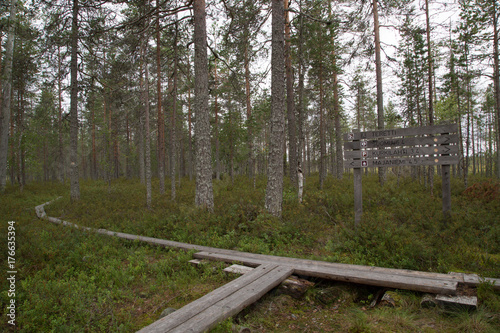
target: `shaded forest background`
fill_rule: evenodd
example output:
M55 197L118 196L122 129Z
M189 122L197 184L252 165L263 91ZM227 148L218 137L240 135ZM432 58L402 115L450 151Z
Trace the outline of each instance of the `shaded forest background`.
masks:
M173 199L184 177L191 179L204 175L197 183L209 184L212 178L267 174L269 184L275 178L282 188L283 175L272 176L272 170L282 169L296 185L296 165L300 162L306 175L318 172L321 189L327 174L343 178L341 134L352 128L366 130L457 122L460 129L460 163L452 172L467 185L469 173L500 177L499 154L500 95L498 61L498 2L485 0L455 1L344 1L322 0L278 1L205 1L156 0L148 1L13 1L1 5L2 79L2 103L0 159L1 191L9 183L22 187L29 181L71 181L71 197L79 200L78 179L110 180L122 177L138 177L143 184L151 183L151 176L158 177L160 194L165 193L165 177L170 178L170 191ZM434 169L422 168L413 170L412 176L427 184L433 182ZM198 198L199 186L195 203L210 207L210 188L204 198ZM266 207L277 216L281 212L273 209L272 198L266 198ZM279 186L269 185L266 192L279 191Z

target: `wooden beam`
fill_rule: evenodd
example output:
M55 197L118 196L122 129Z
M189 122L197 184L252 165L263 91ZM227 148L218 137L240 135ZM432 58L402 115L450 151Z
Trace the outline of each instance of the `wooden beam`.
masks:
M257 300L270 290L278 285L292 273L292 269L271 264L258 267L227 284L219 288L165 317L138 331L142 333L177 332L203 332L225 319L240 312L244 308Z
M376 159L354 160L348 160L344 161L344 168L355 168L378 167L385 167L408 166L435 165L447 165L458 164L458 156L437 156L435 157L420 157L398 158Z
M344 141L361 140L367 140L379 138L383 138L398 137L406 136L425 135L447 133L456 133L458 130L458 124L452 124L450 125L439 125L416 127L408 128L388 129L372 131L360 132L353 132L344 134Z
M347 160L351 159L364 158L364 159L371 158L389 158L399 156L419 156L426 157L423 155L446 154L458 154L458 145L450 145L448 146L442 146L420 147L405 147L389 149L358 150L352 151L348 151L344 152L344 158Z
M373 148L397 147L404 146L415 146L419 145L423 146L428 145L454 144L458 144L458 134L448 134L446 135L442 135L431 137L421 137L399 138L395 138L372 140L359 141L345 142L343 147L347 150Z
M337 265L329 265L325 262L320 262L309 260L303 260L297 259L292 263L289 261L279 261L272 257L258 258L253 257L228 255L217 253L202 252L193 254L195 258L217 260L232 263L241 263L245 265L254 267L260 265L278 263L283 266L287 266L294 269L294 274L316 277L346 282L410 290L444 294L455 294L459 278L445 274L431 277L419 274L412 274L412 271L390 269L386 271L382 268L372 269L351 269Z

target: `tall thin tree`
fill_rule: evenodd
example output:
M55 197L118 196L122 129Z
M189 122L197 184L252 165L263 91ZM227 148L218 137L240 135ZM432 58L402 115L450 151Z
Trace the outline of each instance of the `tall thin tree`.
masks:
M205 0L193 0L194 27L195 65L195 102L194 104L196 120L195 124L196 156L196 185L195 202L196 206L213 210L214 203L213 196L211 153L210 126L210 122L208 102L208 68L207 47L206 24L206 7Z
M375 51L376 75L377 99L377 121L379 130L384 129L385 126L384 121L384 111L383 96L382 73L381 53L380 30L378 10L378 0L373 0L373 6L374 28ZM378 169L379 177L379 181L382 186L385 181L385 168L381 167Z
M78 156L78 74L78 49L79 27L79 21L78 21L80 5L79 4L79 0L73 0L71 39L71 50L70 71L71 75L70 82L70 144L70 192L72 201L76 201L80 199L79 175Z
M272 215L281 216L282 212L283 190L283 177L284 173L283 166L284 120L284 99L285 93L284 70L284 7L283 0L272 0L272 51L271 64L272 68L271 83L271 108L269 154L268 165L268 181L266 190L265 207Z
M12 77L12 68L15 33L15 23L17 0L12 0L10 6L10 12L8 29L8 33L5 56L5 63L2 81L2 98L0 114L0 193L5 192L6 182L7 164L9 140L10 111L11 101Z

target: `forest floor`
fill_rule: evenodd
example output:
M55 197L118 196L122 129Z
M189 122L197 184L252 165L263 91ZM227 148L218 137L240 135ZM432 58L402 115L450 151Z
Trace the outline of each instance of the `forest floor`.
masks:
M318 189L318 176L306 178L303 203L299 205L295 191L287 182L285 187L282 218L271 217L264 209L265 178L259 178L256 184L244 177L214 181L215 208L213 214L194 208L194 182L183 178L174 201L168 193L160 196L157 182L153 184L153 207L149 211L145 206L145 187L137 180L81 181L81 201L72 203L69 198L69 183L29 183L22 192L16 187L8 187L6 194L0 197L0 236L7 245L9 221L14 221L16 250L15 257L15 326L8 324L7 307L12 298L8 291L12 287L4 277L0 282L1 319L0 331L43 332L133 332L155 321L166 307L179 308L235 278L223 272L221 263L210 263L196 267L189 264L192 253L119 239L53 224L36 217L34 207L58 197L62 198L45 207L47 214L80 225L201 245L251 252L355 264L438 272L467 272L495 278L500 278L500 184L497 180L470 177L467 190L461 179L452 179L452 217L447 223L441 218L441 180L436 176L434 195L422 184L409 178L390 177L384 187L379 187L377 175L363 176L364 217L361 227L354 229L353 185L352 176L346 175L343 180L328 178L322 191ZM233 325L245 326L256 332L496 332L500 330L500 293L487 284L481 284L477 291L480 305L473 311L466 309L423 308L420 304L422 293L399 290L394 291L395 306L369 306L379 288L314 279L315 285L300 299L273 291L235 317L218 325L212 332L231 332ZM6 258L7 248L3 245L1 258ZM8 271L6 262L2 267L3 272Z

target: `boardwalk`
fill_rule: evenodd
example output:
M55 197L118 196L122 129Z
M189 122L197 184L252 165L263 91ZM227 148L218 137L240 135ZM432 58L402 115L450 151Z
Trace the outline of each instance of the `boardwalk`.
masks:
M220 261L231 263L238 263L257 268L231 282L142 329L138 332L204 332L223 320L228 318L238 313L247 306L256 301L287 278L293 274L382 287L402 289L446 295L456 295L459 285L474 287L484 281L492 283L496 289L500 289L500 279L487 278L481 279L477 275L460 273L448 274L345 264L303 259L257 254L196 245L99 229L84 227L56 218L47 216L44 210L46 203L36 207L36 212L39 218L49 220L50 222L129 240L137 240L160 246L200 251L192 255L196 258Z

